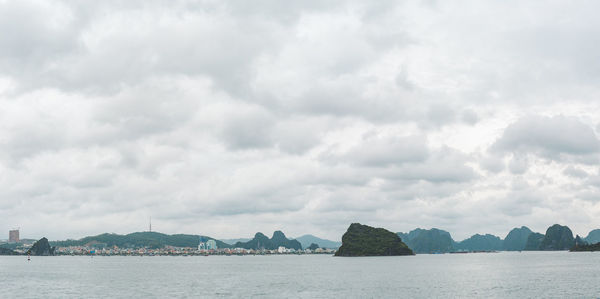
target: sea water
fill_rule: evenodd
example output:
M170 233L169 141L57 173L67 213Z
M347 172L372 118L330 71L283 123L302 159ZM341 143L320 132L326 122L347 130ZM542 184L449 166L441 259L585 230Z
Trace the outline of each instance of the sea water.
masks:
M229 298L413 298L600 298L600 253L538 252L501 252L491 253L420 255L413 256L344 258L327 255L220 256L154 256L122 256L102 257L76 256L32 257L28 263L26 256L0 256L0 298Z

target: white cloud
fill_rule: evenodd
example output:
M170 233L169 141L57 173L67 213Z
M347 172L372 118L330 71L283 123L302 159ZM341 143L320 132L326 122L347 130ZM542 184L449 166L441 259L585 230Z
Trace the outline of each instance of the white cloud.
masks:
M503 235L513 227L527 225L539 231L556 222L571 224L575 232L585 234L600 215L598 172L599 157L600 89L597 83L600 28L597 3L480 2L308 1L283 4L277 1L233 1L169 1L85 2L0 1L0 199L0 229L20 226L25 237L68 238L109 231L126 232L144 229L150 214L158 230L230 237L252 236L255 231L284 230L288 236L308 233L338 239L349 222L364 221L401 232L420 227L443 227L460 239L476 232Z

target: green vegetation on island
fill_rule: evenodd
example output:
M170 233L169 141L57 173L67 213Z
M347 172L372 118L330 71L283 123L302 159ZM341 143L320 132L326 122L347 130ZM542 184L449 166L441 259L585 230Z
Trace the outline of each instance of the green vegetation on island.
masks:
M538 250L567 250L571 248L575 245L575 241L571 230L566 226L562 226L558 224L554 224L554 225L548 228L544 237L542 241L539 246Z
M600 229L597 229L590 231L588 235L584 240L588 243L591 244L600 243Z
M535 250L539 250L540 245L543 239L544 239L544 235L543 234L534 232L529 235L524 249L522 250L526 250L530 251Z
M216 239L205 236L182 234L169 235L156 232L136 232L125 235L106 233L95 236L91 236L76 240L57 241L51 242L52 245L60 247L75 246L90 246L100 248L116 246L122 248L150 248L155 249L167 246L182 247L197 247L199 243L200 238L207 240L215 240L219 248L229 248L230 245Z
M319 245L315 243L311 243L311 245L306 248L312 250L313 250L313 251L319 248Z
M232 246L236 248L253 249L259 249L272 250L276 249L281 246L291 249L300 250L303 248L300 242L294 239L288 239L283 232L279 231L275 231L271 239L266 236L260 232L256 233L253 239L247 242L238 242Z
M594 244L589 244L586 242L576 242L576 243L570 250L570 251L575 252L587 252L600 251L600 242L598 242Z
M456 244L456 248L460 251L492 251L501 250L503 244L502 239L494 235L488 234L483 235L479 234L475 234L469 238L462 241Z
M454 251L454 241L449 232L435 228L429 229L430 230L418 228L407 233L397 233L403 242L416 253L445 253Z
M460 242L455 242L447 231L434 228L430 229L424 229L418 228L408 233L397 233L400 238L416 253L444 253L456 251L492 251L505 250L509 251L532 250L566 250L570 248L575 244L575 240L571 231L568 227L555 224L547 229L546 234L535 233L525 226L513 229L509 232L504 240L496 236L489 234L476 234ZM600 230L592 230L585 239L579 239L588 243L593 244L590 240L600 239Z
M0 247L0 255L18 255L18 253L10 249L2 247Z
M16 255L29 254L35 256L50 256L54 255L55 251L55 247L50 246L47 238L44 237L34 243L27 251L21 251L23 247L16 246L17 251L4 247L6 245L10 245L12 246L17 245L21 245L21 243L1 244L4 246L0 246L0 255Z
M396 233L397 241L384 233L389 231L354 223L344 235L347 245L336 252L337 256L398 255L420 253L435 253L489 251L496 251L500 250L513 251L527 250L532 251L541 250L545 251L558 250L585 251L596 251L600 240L600 229L591 230L585 239L577 235L574 239L572 231L568 227L557 224L553 225L546 230L546 234L537 233L524 226L512 229L506 236L504 240L491 234L476 234L460 242L454 241L449 232L437 228L425 229L418 228L406 233ZM336 248L343 243L318 238L311 235L305 235L296 239L288 239L282 231L275 231L271 238L259 232L251 239L237 239L235 244L231 245L216 239L201 235L179 234L170 235L154 232L138 232L125 235L107 233L75 240L55 241L49 242L45 237L39 240L21 239L21 242L7 242L0 244L0 255L10 255L30 253L36 255L52 255L54 248L79 247L89 251L117 247L121 249L174 249L169 247L196 248L200 241L214 240L220 249L237 248L251 250L276 250L280 247L297 250L304 248L315 250L319 248ZM378 237L373 239L367 235L374 232ZM410 249L410 253L402 248Z
M342 246L336 251L335 256L353 257L362 256L391 256L414 255L413 251L402 241L398 235L383 228L376 228L356 223L352 223L342 238Z
M51 247L49 243L47 238L44 237L39 240L33 244L33 246L26 253L34 256L50 256L54 255L55 247Z
M533 232L527 227L523 226L520 228L515 228L510 231L505 238L502 246L503 250L510 251L518 251L523 250L526 246L529 235Z

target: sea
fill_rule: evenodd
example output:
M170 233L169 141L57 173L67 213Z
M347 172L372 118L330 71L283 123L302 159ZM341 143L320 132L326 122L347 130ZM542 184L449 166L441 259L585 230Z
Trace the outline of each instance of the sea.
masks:
M380 257L335 257L327 255L216 256L76 256L32 257L30 262L25 256L0 256L0 298L600 298L600 252L500 252L494 253L444 254L422 254L414 256Z

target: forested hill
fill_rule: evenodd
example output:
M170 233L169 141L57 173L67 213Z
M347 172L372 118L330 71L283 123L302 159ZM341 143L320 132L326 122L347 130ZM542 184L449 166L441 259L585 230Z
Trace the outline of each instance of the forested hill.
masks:
M177 234L171 235L155 232L136 232L125 235L106 233L95 236L90 236L77 240L54 241L49 243L53 246L61 247L72 246L85 246L83 245L102 247L110 247L117 246L123 248L139 248L143 247L154 248L161 248L166 246L185 247L197 247L201 236L205 240L215 240L219 248L229 248L230 245L216 239L206 236L183 234Z

